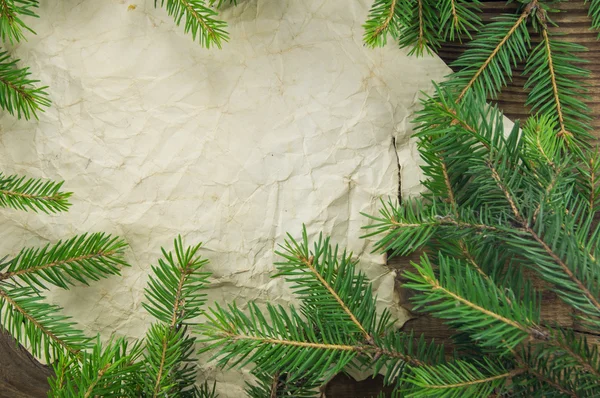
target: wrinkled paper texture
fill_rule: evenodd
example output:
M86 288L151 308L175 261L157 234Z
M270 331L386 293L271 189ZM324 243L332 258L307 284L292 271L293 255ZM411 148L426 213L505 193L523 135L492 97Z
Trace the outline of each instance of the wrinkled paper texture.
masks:
M362 44L363 27L371 1L279 0L248 0L222 11L221 17L229 23L230 41L221 49L204 50L178 27L163 9L155 9L152 0L41 0L40 18L27 21L38 33L12 50L49 89L53 104L37 121L18 121L9 115L2 116L0 138L0 169L6 173L65 180L64 189L74 192L70 212L50 216L1 209L0 254L15 254L20 247L37 246L89 231L103 231L123 237L130 245L126 257L132 266L123 270L123 275L66 291L53 291L48 298L66 309L89 335L142 337L152 319L140 305L150 268L160 256L160 247L171 248L173 239L180 233L188 244L204 242L202 254L211 261L207 268L213 275L208 300L223 303L235 301L244 308L247 300L292 302L289 288L279 279L272 279L274 251L288 232L299 238L303 222L312 238L322 231L361 257L361 266L376 285L381 307L390 308L402 321L406 316L394 295L394 272L385 267L383 256L371 253L373 241L361 239L361 227L369 222L360 212L376 214L380 198L398 195L400 166L404 196L419 190L418 154L411 142L411 113L418 108L419 91L431 92L432 80L439 81L450 71L438 57L413 58L392 43L382 49L369 49ZM240 397L244 382L252 379L247 372L222 372L205 362L200 364L200 378L216 379L223 397Z

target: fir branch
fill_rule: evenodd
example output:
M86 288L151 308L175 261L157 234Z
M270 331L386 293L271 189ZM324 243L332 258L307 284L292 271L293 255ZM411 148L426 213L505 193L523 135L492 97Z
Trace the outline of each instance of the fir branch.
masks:
M187 334L187 326L195 324L192 320L200 315L206 296L203 292L210 274L201 272L202 267L209 261L200 258L198 254L201 244L192 247L184 248L181 235L174 242L175 254L162 249L164 259L159 259L158 266L152 266L153 274L150 278L145 293L146 301L142 303L143 307L160 322L153 324L146 337L145 371L151 381L147 393L154 397L177 394L194 390L195 374L193 367L189 363L194 350L195 339Z
M79 235L65 241L60 241L53 245L49 244L40 249L36 248L25 248L11 260L0 265L0 282L17 278L32 286L47 289L45 282L66 289L76 281L88 285L89 281L93 281L120 273L120 266L129 266L122 258L126 243L120 238L101 233Z
M293 306L287 310L267 304L268 320L253 301L248 306L249 315L245 315L235 304L229 306L228 311L217 305L206 314L207 322L198 326L202 337L200 341L208 344L201 351L218 349L213 358L217 358L219 366L244 366L255 362L262 371L272 374L284 368L290 376L290 383L304 377L307 382L318 382L334 376L353 360L362 350L361 346L356 344L352 334L345 334L343 325L313 328L311 324L307 324ZM324 337L318 331L328 330Z
M585 0L585 3L589 3L588 15L591 19L591 24L592 28L597 30L600 29L600 0ZM600 38L600 34L599 33L598 38Z
M0 285L0 309L3 315L3 325L17 341L26 346L33 355L39 357L43 356L48 363L55 360L63 354L79 357L81 351L89 346L89 339L81 331L74 328L74 323L69 321L69 317L58 315L62 308L42 302L43 298L32 287L18 287L4 283Z
M512 73L511 63L515 64L526 56L529 46L529 36L525 22L537 5L537 0L533 0L525 8L520 16L504 15L483 28L479 36L474 39L465 53L460 56L453 66L463 69L453 74L449 83L454 87L463 87L457 98L457 102L461 101L465 94L472 89L481 97L494 97L505 83L505 74L510 77Z
M136 392L137 387L136 383L141 364L137 360L141 353L141 344L135 344L130 348L125 339L121 338L115 340L111 339L104 347L98 337L96 342L89 352L82 352L79 364L68 358L61 358L53 365L55 377L51 377L49 381L50 387L49 396L53 398L63 398L80 397L84 398L95 397L138 396Z
M20 177L16 175L5 176L0 172L0 207L7 207L22 210L33 210L34 212L41 211L45 213L54 213L62 211L67 211L70 205L68 200L72 194L71 192L65 192L61 191L63 182L55 182L47 180Z
M589 211L594 214L600 211L600 149L597 147L586 152L581 162L577 166L578 173L577 184L577 189L585 199L588 205Z
M485 358L483 362L479 361L473 363L459 360L445 364L414 368L407 380L417 388L409 393L407 397L433 397L456 398L471 397L475 398L492 396L494 392L502 389L512 378L525 372L524 369L507 370L500 363L493 363Z
M414 264L417 274L407 271L403 274L409 281L405 286L423 293L412 298L417 305L415 309L424 308L435 316L446 319L460 330L468 332L483 346L496 348L505 345L509 350L531 335L540 336L545 335L537 329L536 323L539 319L539 311L535 304L527 306L523 304L512 295L510 303L505 298L510 294L489 294L498 290L493 282L472 271L471 267L462 267L458 264L453 264L456 260L438 256L439 278L435 276L431 263L425 255L419 264Z
M431 54L431 50L440 47L441 43L440 32L438 28L439 24L439 18L437 6L437 2L429 0L414 0L405 2L405 8L405 20L400 28L398 39L401 48L410 48L409 55L416 55L418 58L426 53Z
M444 228L450 236L459 237L470 232L491 234L507 232L507 228L517 235L527 232L523 229L504 226L499 220L493 220L483 211L477 216L468 209L460 209L459 217L452 216L450 209L445 208L443 204L434 202L426 207L418 201L406 201L396 207L391 201L387 203L382 201L382 206L379 211L380 217L362 214L376 222L363 228L371 231L363 236L363 238L381 234L386 235L375 243L374 251L386 251L391 250L390 256L410 254L424 245L429 241L437 230Z
M209 273L200 271L209 261L201 258L198 254L201 244L192 247L184 248L181 235L174 241L175 255L162 249L163 258L159 259L158 266L152 266L153 273L149 279L148 286L145 290L146 301L142 303L143 307L158 320L173 328L177 325L186 324L192 319L198 316L205 301L206 295L203 291L208 283Z
M207 6L204 0L155 0L155 7L157 7L160 1L160 6L166 8L168 15L172 16L179 27L182 20L185 20L184 29L185 34L191 32L193 40L197 40L203 47L208 48L215 46L221 48L223 42L227 42L229 38L225 29L227 25L226 23L214 18L219 14Z
M28 31L34 34L36 33L29 27L28 27L21 18L24 17L39 17L34 11L34 8L38 8L39 5L37 0L0 0L0 39L4 42L8 41L12 44L19 42L24 38L25 40L24 31Z
M337 322L342 318L348 320L353 326L346 333L352 333L352 329L361 334L365 341L372 341L373 335L378 333L388 325L378 325L374 300L371 288L362 272L355 272L355 263L347 252L339 253L337 247L332 247L329 242L329 238L323 239L321 234L314 245L314 250L310 250L305 226L302 233L302 240L300 244L289 235L281 250L275 253L287 261L275 263L279 272L273 277L282 276L292 284L292 288L296 294L302 301L305 312L316 312L323 322Z
M581 141L590 137L589 132L591 128L588 123L591 119L589 115L589 109L582 99L586 97L586 90L577 80L589 76L589 71L576 65L585 62L574 54L587 50L585 47L572 43L557 40L549 32L546 22L545 11L538 11L536 14L541 26L542 41L529 55L524 73L530 76L524 88L530 89L526 105L532 105L532 112L538 112L549 116L558 123L558 136L569 142L573 137Z
M567 277L570 282L574 284L574 287L567 289L573 293L578 292L585 297L585 299L593 307L593 311L585 310L591 315L600 316L600 302L596 296L592 293L591 288L580 279L562 259L529 224L527 219L519 210L514 195L502 179L497 169L491 162L487 162L487 165L490 170L493 179L502 193L503 193L516 221L531 237L553 261ZM558 282L555 278L552 278L554 283ZM541 261L537 261L539 266Z
M513 350L512 353L519 367L526 370L527 374L532 375L534 379L525 379L523 376L516 380L515 387L520 387L524 388L526 393L531 390L539 392L539 396L555 395L557 391L569 397L576 398L589 395L585 391L585 383L582 384L576 383L581 380L580 373L571 367L556 366L551 358L542 351L534 352L531 346L523 348L520 352ZM553 391L547 391L544 387L549 386Z
M28 120L33 117L37 119L37 111L43 111L42 107L47 107L51 103L45 90L48 86L40 87L35 87L34 84L40 81L30 79L29 68L24 68L18 69L17 64L18 60L11 60L7 52L0 50L0 107L7 111L12 115L16 114L18 118L23 117Z
M237 0L209 0L209 6L213 6L217 8L217 9L222 7L225 3L228 3L230 5L237 5Z
M284 371L278 372L274 374L264 372L255 369L252 373L255 377L256 383L251 384L247 383L246 393L251 398L282 398L286 397L307 398L314 398L322 385L315 383L290 383L288 374Z
M452 41L457 40L462 41L462 37L465 36L471 39L471 31L478 31L482 24L479 14L480 1L454 0L444 0L438 2L438 7L440 15L439 28L442 34L444 41Z
M168 324L160 323L154 323L146 334L143 373L146 379L144 396L154 397L171 396L189 393L195 390L194 384L196 380L196 370L194 364L195 360L193 357L196 339L187 333L187 327L171 328Z
M363 40L368 46L373 47L384 46L387 42L387 36L390 35L396 40L400 33L401 22L404 17L402 11L403 8L397 3L404 0L376 0L371 6L368 17L363 26L364 30Z
M548 331L551 338L550 345L538 347L539 352L538 355L547 356L554 355L554 366L561 367L578 367L580 372L590 374L596 383L600 382L600 357L597 345L590 345L587 341L585 337L578 337L572 330L564 329L552 329Z

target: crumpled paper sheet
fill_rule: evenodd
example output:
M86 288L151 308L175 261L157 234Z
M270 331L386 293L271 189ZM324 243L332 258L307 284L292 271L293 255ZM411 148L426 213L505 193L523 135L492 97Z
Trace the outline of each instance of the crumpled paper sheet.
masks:
M5 114L0 123L0 167L1 171L66 181L64 188L75 193L69 213L48 216L1 209L0 254L13 254L22 246L37 246L88 231L103 231L123 237L131 245L126 257L132 266L122 271L124 276L49 294L50 301L63 305L88 334L142 336L152 320L141 306L150 266L160 257L160 246L170 248L178 233L190 244L204 241L203 256L211 260L207 268L213 275L208 299L222 303L236 301L243 307L249 299L287 303L293 300L282 279L272 280L274 250L288 232L299 238L303 222L313 238L321 231L362 258L361 265L376 286L381 306L391 308L401 321L407 317L394 296L394 272L385 267L382 255L371 254L373 240L359 239L368 220L358 213L377 213L380 197L396 196L399 186L398 167L402 170L402 194L407 195L419 190L418 154L409 139L411 114L418 106L419 90L431 92L432 80L439 81L450 71L438 57L413 58L392 43L382 49L369 49L362 44L363 27L371 0L349 1L303 0L246 0L220 14L228 22L231 39L222 50L201 48L161 9L155 9L151 0L41 0L40 20L27 20L38 33L13 51L49 89L54 104L36 121L19 121ZM223 397L239 397L245 381L252 379L246 372L218 372L211 363L200 363L202 377L216 379Z

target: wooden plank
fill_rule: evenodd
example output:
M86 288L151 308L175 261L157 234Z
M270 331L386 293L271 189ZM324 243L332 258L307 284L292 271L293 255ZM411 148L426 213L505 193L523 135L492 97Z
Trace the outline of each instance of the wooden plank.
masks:
M553 7L560 10L560 13L551 16L558 26L550 30L565 35L563 39L587 46L589 50L578 55L589 62L584 65L591 73L590 77L582 81L589 91L590 99L586 101L591 110L593 134L600 139L600 44L597 40L598 32L591 30L591 21L587 14L588 7L583 0L555 3ZM525 66L521 64L516 69L512 81L508 87L504 88L496 102L506 115L513 120L525 120L530 114L530 110L525 105L528 93L524 88L527 78L521 75ZM583 332L587 332L574 319L571 308L564 304L555 294L546 289L543 293L542 319L549 323L556 323L565 327L570 327ZM430 316L415 313L413 318L405 323L403 330L412 331L418 335L423 333L428 339L450 345L452 330L441 321ZM402 287L403 283L401 271L410 267L410 261L418 261L418 256L395 258L387 265L399 272L397 287L402 306L411 310L410 296L414 293ZM485 24L503 13L513 13L517 6L513 3L508 4L504 1L483 1L482 6L482 18ZM351 380L334 380L330 384L343 383L346 389L329 388L327 398L365 398L357 387L352 393ZM467 41L445 43L439 52L439 56L450 65L466 48ZM590 341L600 344L600 337L594 334L584 333ZM541 280L535 279L537 287L544 285ZM534 43L540 39L532 37Z
M591 19L587 14L589 5L585 4L583 0L554 3L553 7L561 12L549 14L558 27L551 27L549 31L563 35L562 39L580 44L588 47L588 51L577 54L588 62L582 65L591 72L589 78L583 79L583 86L587 88L590 98L586 102L591 110L593 134L600 139L600 43L597 39L599 33L591 28ZM509 86L504 88L496 102L506 115L513 120L525 120L530 114L530 109L525 104L527 97L527 92L524 88L527 78L522 75L524 68L524 62L516 67L512 81ZM489 1L482 4L482 18L485 24L502 13L512 13L517 8L515 3L506 4L502 1ZM461 43L457 41L445 43L438 53L441 58L450 65L465 51L468 40ZM535 43L539 42L539 37L533 32L531 40Z

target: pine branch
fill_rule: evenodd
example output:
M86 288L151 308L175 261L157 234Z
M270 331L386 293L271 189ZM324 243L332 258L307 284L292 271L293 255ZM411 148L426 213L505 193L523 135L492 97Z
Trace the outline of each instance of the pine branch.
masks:
M546 278L552 283L560 287L557 291L566 302L595 317L600 316L600 302L598 298L598 270L592 275L585 275L593 270L586 266L587 260L579 264L575 263L567 264L555 251L552 246L556 246L556 240L552 240L551 245L533 228L529 225L529 221L520 208L514 194L504 181L509 181L500 177L500 172L494 164L488 162L487 166L490 170L492 177L500 191L504 195L515 220L537 245L522 252L525 247L522 239L516 239L514 243L517 249L530 258L532 262L545 271L541 273L542 277ZM568 239L568 235L562 233L564 224L561 214L556 213L554 217L560 217L554 224L554 235L558 234ZM548 231L548 227L538 224L537 229ZM546 234L552 235L547 231Z
M281 251L275 252L287 261L275 263L279 272L273 277L282 276L292 284L292 288L296 295L303 303L304 312L316 312L322 322L338 322L342 319L348 321L348 325L352 324L352 328L345 331L347 333L360 333L365 341L373 341L373 334L377 334L390 325L379 324L377 320L376 303L372 293L371 287L363 273L355 271L355 263L345 251L340 254L337 246L332 247L329 242L329 238L323 239L322 234L314 244L314 250L310 250L305 226L302 235L302 240L300 244L289 235ZM383 320L390 315L383 314Z
M217 8L217 9L222 7L226 3L230 5L237 5L237 0L209 0L209 6L213 7L213 6Z
M571 368L565 367L555 367L549 357L545 355L537 355L531 351L531 346L526 349L522 350L522 354L516 351L512 352L515 359L519 367L526 370L527 373L517 379L515 385L515 394L519 394L519 390L523 390L522 396L531 395L531 391L535 391L539 397L554 396L557 392L573 398L577 398L588 395L578 387L585 385L577 382L581 380L580 373ZM526 378L526 374L534 377Z
M590 16L591 20L591 27L597 30L600 29L600 0L585 0L585 3L589 3L588 16ZM600 33L598 37L599 39L600 37Z
M184 19L184 33L191 33L193 40L197 40L203 47L208 48L214 46L221 48L223 42L227 42L229 38L225 29L228 24L215 18L219 13L206 6L205 0L160 0L160 6L166 8L168 15L172 16L178 26ZM159 0L155 0L155 7L159 5Z
M362 228L373 231L363 236L363 238L384 234L382 238L376 242L374 250L383 252L391 250L390 256L405 255L412 253L430 241L435 232L439 229L444 228L446 233L453 237L459 237L468 233L480 233L493 234L507 232L509 228L513 233L520 234L526 232L516 228L508 227L502 224L501 219L494 220L483 211L477 215L467 209L460 209L459 217L455 218L448 209L437 201L426 207L418 201L406 201L396 207L391 201L386 204L383 200L379 217L363 214L363 215L377 222Z
M386 44L388 35L391 35L393 39L399 38L402 21L405 18L404 13L405 8L400 3L406 0L375 0L372 5L367 19L363 26L364 32L363 40L369 47L381 47Z
M84 398L97 397L136 396L136 378L140 368L140 363L135 362L141 354L141 346L137 344L130 348L124 339L110 340L105 348L98 339L90 352L83 352L79 364L67 357L62 357L53 365L55 377L49 379L50 387L49 396L53 398L63 398L80 397Z
M289 383L287 372L276 372L275 375L257 370L252 372L256 379L256 383L252 384L247 383L246 394L251 398L282 398L286 397L305 398L314 398L322 385L315 383Z
M72 193L60 191L64 182L57 183L47 180L20 177L16 175L5 176L0 172L0 207L6 207L21 210L33 210L34 212L41 211L45 213L54 213L62 211L67 211L70 205L68 200Z
M594 214L600 211L600 149L597 147L592 150L590 150L585 153L583 161L578 166L578 179L577 188L580 193L585 199L588 205L589 211Z
M18 60L11 60L7 52L0 50L0 107L7 111L12 115L16 114L18 118L23 117L28 120L33 117L37 119L37 111L43 111L42 107L48 107L51 103L45 90L48 87L35 87L34 84L40 81L30 79L29 68L24 68L18 69L17 64Z
M493 396L493 394L505 390L505 385L509 383L513 377L524 373L524 369L507 370L499 363L494 363L486 358L482 361L477 361L473 363L459 360L445 364L414 368L407 380L417 388L409 393L407 397L464 398L471 397L476 398Z
M19 42L24 38L25 40L24 31L28 31L35 34L33 30L27 26L21 18L24 17L38 17L34 10L34 9L39 7L38 0L0 0L0 39L4 42L8 41L12 44Z
M458 264L452 264L455 260L439 255L439 278L435 276L431 263L425 255L419 264L413 264L418 274L406 271L404 275L409 281L405 286L422 293L412 298L417 305L415 309L424 308L435 316L448 320L450 324L470 334L481 346L496 348L500 347L513 348L531 335L544 336L536 327L539 320L539 309L536 305L535 298L530 295L528 305L524 304L508 291L504 294L495 294L498 290L493 282L475 272L469 267L462 267ZM510 302L505 298L511 296Z
M195 372L192 362L192 356L196 339L188 335L186 326L195 324L192 320L200 315L206 295L203 291L207 286L209 274L200 271L208 261L200 258L198 254L201 244L185 249L180 235L174 242L174 254L161 248L164 258L159 259L158 266L152 266L153 275L149 278L148 286L145 290L145 301L142 305L158 322L152 325L146 336L145 373L148 380L146 394L154 397L187 393L195 390Z
M213 383L212 388L206 381L196 390L195 395L195 397L202 398L217 398L218 396L217 392L216 391L216 383ZM235 0L232 1L235 2Z
M550 344L538 347L539 351L537 355L545 357L553 357L553 366L557 368L578 368L578 372L583 373L587 373L591 378L592 382L596 384L600 383L600 358L598 346L594 344L589 344L585 337L579 337L571 330L559 329L553 330L548 331L552 338Z
M250 302L248 306L249 316L245 315L235 304L229 306L228 311L217 305L206 314L207 322L198 326L202 337L200 341L208 344L200 351L217 350L213 358L218 359L218 365L222 367L244 366L255 362L261 371L273 374L284 368L289 375L289 382L295 382L302 378L306 382L319 383L332 377L339 372L363 351L363 346L356 343L353 335L342 332L346 325L329 325L325 327L320 324L315 329L303 319L293 306L287 310L267 304L268 320L254 303ZM323 330L328 332L324 335L320 334Z
M445 357L444 346L433 341L428 343L422 333L417 339L412 332L408 333L400 333L395 331L378 337L375 341L375 346L379 348L372 357L368 357L363 363L370 369L372 369L374 374L384 374L384 385L392 385L400 381L407 367L411 369L419 367L437 365L445 362ZM397 353L402 353L402 355L397 355Z
M196 339L187 333L187 327L173 328L163 323L154 323L146 335L143 373L146 379L144 395L153 397L174 396L189 394L195 390L196 373L194 353Z
M569 142L573 137L581 142L585 139L591 138L589 132L591 128L588 123L591 119L589 115L589 109L582 99L586 97L586 90L577 80L589 76L589 71L578 66L585 61L574 54L588 50L584 47L573 43L558 40L548 32L548 28L546 24L545 11L538 11L536 14L540 24L542 36L542 41L529 55L524 73L530 75L524 89L530 89L526 105L532 105L532 112L544 114L558 122L558 135Z
M462 69L453 74L448 84L462 89L456 100L460 101L468 91L473 90L480 98L495 97L506 82L505 74L509 79L512 75L511 64L515 65L526 57L530 44L529 34L526 25L526 21L537 5L537 0L533 0L525 8L520 16L506 15L499 17L496 21L485 26L477 37L469 44L469 48L461 55L453 65Z
M90 281L95 281L110 275L118 275L120 271L120 266L129 266L122 258L126 243L117 237L101 233L79 235L65 241L60 241L53 245L47 245L40 249L32 248L22 249L20 253L10 261L0 265L0 282L12 279L19 279L27 283L33 288L37 287L47 289L45 282L66 289L76 281L88 285Z
M209 273L201 272L202 268L209 262L205 259L201 259L198 254L201 244L192 247L184 248L181 235L174 241L175 255L161 248L164 258L159 259L158 266L152 266L153 275L151 275L145 293L146 302L142 303L143 307L159 321L168 325L173 328L179 325L187 324L201 313L201 308L205 302L206 295L203 291L208 283Z
M471 39L471 31L477 31L482 26L481 17L479 16L480 8L480 1L454 0L444 0L439 2L437 6L440 14L439 30L443 32L442 36L444 41L452 41L457 40L462 41L463 35Z
M401 48L410 48L409 55L423 56L425 52L432 54L431 50L440 47L441 43L441 39L439 29L439 18L437 6L437 2L430 0L413 0L415 1L404 2L405 6L403 11L406 17L404 22L400 27L398 39Z
M69 321L70 318L59 314L62 308L42 302L43 298L32 287L17 287L3 282L0 286L0 310L3 316L3 325L17 341L27 347L33 356L42 357L49 363L65 354L79 357L81 351L89 346L89 339L81 331L74 328L74 323Z
M286 382L296 385L320 385L356 360L366 366L372 365L377 372L384 367L394 374L404 368L405 364L419 365L424 362L412 355L423 355L427 360L438 358L443 349L428 345L422 340L413 345L412 335L409 342L405 335L392 333L374 337L373 343L365 343L357 338L356 334L344 333L351 321L341 321L337 323L321 322L319 314L315 314L309 319L302 318L292 305L287 311L280 307L267 305L268 319L254 302L249 302L247 316L234 304L225 309L217 305L207 315L208 322L199 325L199 331L203 337L200 341L207 344L201 351L216 350L214 357L220 367L242 367L254 362L258 371L273 375L285 368Z

